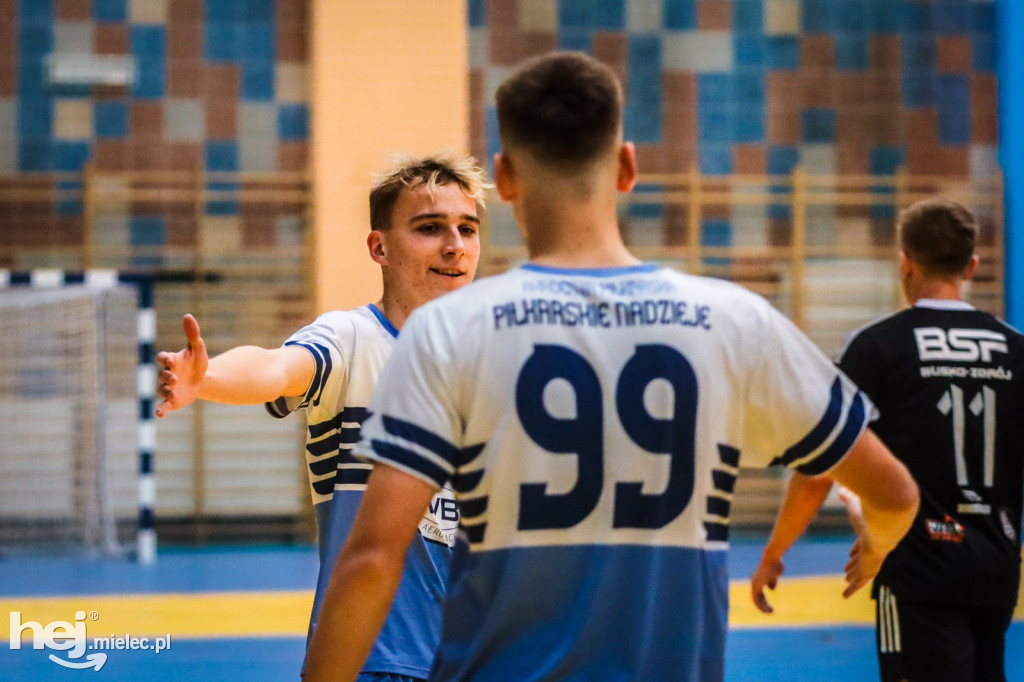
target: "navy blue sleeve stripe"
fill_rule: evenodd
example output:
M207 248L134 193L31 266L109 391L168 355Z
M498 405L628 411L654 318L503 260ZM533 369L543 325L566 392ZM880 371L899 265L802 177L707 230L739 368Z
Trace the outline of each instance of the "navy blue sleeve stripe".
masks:
M329 350L324 346L320 344L311 344L319 350L322 355L323 361L323 369L319 376L319 385L312 400L315 407L319 405L323 390L332 372L333 366Z
M339 430L340 438L340 442L343 444L354 444L359 442L361 433L361 427L346 427Z
M459 505L460 515L463 517L472 518L487 512L489 497L485 496L480 498L468 500L460 500Z
M339 437L337 433L321 440L307 443L306 449L313 457L321 457L327 454L338 450L339 442Z
M728 494L733 492L737 477L733 474L719 470L712 470L712 479L715 490Z
M485 447L486 443L482 443L465 447L460 450L458 460L453 463L457 468L466 466L476 459Z
M359 485L366 485L371 469L339 469L337 474L336 485L352 484Z
M406 440L422 447L439 456L454 467L461 459L460 450L452 444L428 430L409 422L388 416L383 416L382 419L385 429L389 434Z
M346 406L339 415L341 421L350 422L361 424L372 414L366 407Z
M330 420L316 424L308 425L309 436L314 439L320 437L333 430L338 429L350 430L353 429L357 432L361 426L369 416L369 412L366 408L358 407L345 407L342 412ZM354 427L343 427L343 423L354 423L358 425ZM347 442L357 442L358 436L355 441L344 441Z
M319 389L322 384L323 371L324 367L323 357L313 344L304 343L296 341L289 341L284 344L287 347L292 346L305 348L310 353L314 360L315 366L314 375L306 394L303 402L309 402Z
M341 414L337 415L329 421L325 421L317 424L312 424L308 425L308 430L310 438L318 438L333 430L340 428L344 412Z
M721 516L727 518L729 517L731 507L731 503L727 500L719 497L707 497L707 513L712 515Z
M356 457L353 449L339 449L340 459L339 466L346 464L367 464L364 460Z
M372 440L373 452L382 460L393 462L420 473L434 482L438 487L442 487L448 480L450 473L444 470L415 452L394 444L379 440Z
M477 470L477 471L466 473L458 472L452 477L451 484L454 491L461 494L467 493L475 489L479 484L484 474L484 470Z
M312 441L307 445L307 449L313 456L321 456L332 451L338 450L341 445L352 445L359 442L361 429L356 427L350 427L339 431L319 440Z
M335 476L330 477L319 481L315 481L311 484L315 493L322 496L329 495L333 492L335 481Z
M843 400L842 381L838 376L831 386L830 399L824 415L814 428L802 439L787 450L783 455L772 462L773 464L780 463L786 466L805 457L822 445L835 428L842 414Z
M729 537L729 526L725 524L710 522L705 522L704 525L707 535L707 541L727 541Z
M866 408L863 394L858 392L854 397L845 423L840 433L825 451L811 461L796 467L796 470L805 475L819 475L825 472L841 460L854 444L866 425Z
M310 471L316 476L321 476L336 470L338 463L339 457L337 454L331 457L327 457L309 463Z
M285 346L299 346L309 351L313 357L316 366L314 376L303 402L304 405L311 402L315 405L319 405L322 390L328 379L332 370L332 363L329 350L321 344L293 341L285 343Z
M487 523L479 523L481 524L466 525L462 527L468 541L472 544L477 544L483 542L485 535Z
M720 460L723 464L733 467L738 467L739 465L741 453L739 449L723 444L719 444L718 449Z
M282 418L287 417L290 412L287 406L287 400L283 397L279 397L273 401L264 403L265 408L270 415L276 418Z

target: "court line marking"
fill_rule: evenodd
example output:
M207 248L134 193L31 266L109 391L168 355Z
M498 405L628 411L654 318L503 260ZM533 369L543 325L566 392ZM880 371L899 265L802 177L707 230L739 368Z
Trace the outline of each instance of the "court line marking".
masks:
M175 637L200 639L305 636L313 594L311 590L290 591L217 592L21 597L0 599L0 613L20 611L22 624L32 620L43 625L56 621L72 621L76 611L96 612L98 619L87 623L90 638L110 635L155 636L170 634ZM748 579L735 579L730 582L729 626L732 630L861 625L873 625L874 611L868 586L846 601L841 595L844 584L840 575L782 578L776 590L766 593L776 612L770 615L759 613L751 602ZM0 625L0 642L9 642L9 629ZM1023 602L1016 607L1015 620L1024 620Z

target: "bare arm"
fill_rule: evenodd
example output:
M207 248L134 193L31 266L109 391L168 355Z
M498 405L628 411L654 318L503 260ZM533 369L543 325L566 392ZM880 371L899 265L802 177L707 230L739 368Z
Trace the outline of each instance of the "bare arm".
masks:
M351 532L334 567L307 658L306 682L356 679L385 620L400 581L409 544L417 531L419 521L435 490L424 481L384 464L377 464L372 471Z
M254 346L239 346L209 360L198 324L193 316L185 315L183 325L187 341L186 348L174 353L162 352L157 355L157 362L165 368L158 375L157 395L163 400L156 407L156 415L161 418L171 411L183 408L198 399L228 404L259 404L284 396L302 396L307 389L315 373L315 362L308 352L298 347L267 349Z
M866 429L849 453L828 475L859 498L859 505L854 504L851 497L844 494L854 528L858 537L851 551L851 558L846 567L846 587L844 597L852 595L876 575L886 555L896 546L913 524L919 505L919 493L917 485L904 465L895 458L871 430Z
M751 578L751 596L756 606L760 611L771 614L773 610L764 593L765 587L774 590L784 570L783 556L802 534L817 514L833 484L831 479L824 477L810 477L794 471L790 480L770 538L764 549L760 562Z

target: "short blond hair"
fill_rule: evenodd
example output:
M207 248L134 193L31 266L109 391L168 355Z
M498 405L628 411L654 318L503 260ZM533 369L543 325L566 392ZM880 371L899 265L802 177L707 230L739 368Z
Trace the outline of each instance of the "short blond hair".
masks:
M391 168L379 174L369 196L371 230L383 231L391 228L391 216L394 205L403 190L424 186L429 196L434 197L440 186L451 183L457 183L467 196L475 201L481 208L485 206L485 191L493 186L486 182L485 172L473 156L450 153L440 153L424 157L404 156L394 157Z

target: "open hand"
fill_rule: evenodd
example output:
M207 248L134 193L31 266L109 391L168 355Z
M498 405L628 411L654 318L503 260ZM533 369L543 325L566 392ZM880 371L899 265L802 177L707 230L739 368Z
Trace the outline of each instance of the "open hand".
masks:
M192 315L186 314L182 320L187 343L186 348L174 353L164 351L157 354L156 361L165 368L158 374L157 395L163 399L156 407L155 412L157 417L161 418L171 411L183 408L192 403L199 395L202 382L205 377L209 360L205 344L201 337L199 325Z

